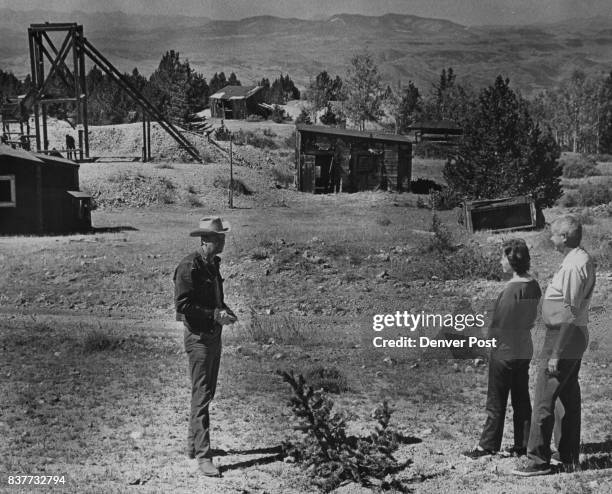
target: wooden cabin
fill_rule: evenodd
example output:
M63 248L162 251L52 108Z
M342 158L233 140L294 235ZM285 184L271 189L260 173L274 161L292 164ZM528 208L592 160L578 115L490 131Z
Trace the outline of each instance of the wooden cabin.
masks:
M51 234L89 231L91 227L91 198L89 194L79 191L79 165L67 159L37 154L3 145L0 145L0 235L15 234Z
M261 114L263 110L259 103L263 103L263 96L262 87L258 86L237 86L229 85L218 91L209 97L210 110L212 118L233 119L243 119L252 114Z
M316 193L349 192L372 190L409 191L412 172L412 138L408 136L304 124L297 124L296 129L296 152L297 186L299 191Z

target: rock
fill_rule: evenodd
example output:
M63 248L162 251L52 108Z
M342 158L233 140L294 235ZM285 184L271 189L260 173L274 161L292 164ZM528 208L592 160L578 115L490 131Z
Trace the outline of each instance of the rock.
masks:
M432 428L426 428L419 433L419 437L424 437L429 435L432 434L433 430Z
M419 367L419 363L417 362L416 362L410 365L411 370L412 369L418 368Z
M484 365L484 359L480 358L475 358L474 361L474 366L477 367L479 366Z
M270 315L274 314L274 310L271 308L270 308L266 310L266 314L269 315Z
M464 371L466 373L474 373L475 371L475 369L471 366L467 365Z
M439 277L435 275L434 274L431 278L432 281L438 281L439 279Z
M279 360L285 357L284 356L283 354L279 352L280 353L276 353L273 357L274 360Z
M454 363L453 366L453 371L456 372L460 372L461 370L458 364L456 363Z
M384 363L390 366L394 365L395 363L395 361L390 357L388 356L383 359L383 361Z
M240 345L236 347L236 352L238 353L242 353L243 349L244 348Z
M141 439L144 435L144 431L141 429L137 429L139 430L135 430L130 433L130 438L134 440L136 440Z
M385 279L389 277L389 275L387 271L385 270L383 271L377 275L377 278L381 279Z
M348 482L350 483L345 483L336 489L331 492L334 494L371 494L372 490L354 482Z

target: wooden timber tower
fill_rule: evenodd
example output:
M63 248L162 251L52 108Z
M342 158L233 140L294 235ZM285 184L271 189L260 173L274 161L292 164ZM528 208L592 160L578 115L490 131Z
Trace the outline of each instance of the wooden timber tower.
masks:
M75 23L46 23L29 25L28 34L32 85L30 90L15 106L11 122L27 122L32 110L34 115L36 150L43 153L49 152L47 134L47 104L65 104L73 106L76 123L79 133L78 160L89 161L88 106L85 62L86 56L103 72L108 76L141 107L143 130L142 160L147 161L151 159L150 132L150 121L154 120L187 152L197 161L201 161L198 151L168 119L107 59L83 36L83 26ZM58 78L63 82L67 95L48 97L46 93L52 81ZM64 38L59 48L51 38L50 33L65 33ZM3 110L3 122L6 117Z

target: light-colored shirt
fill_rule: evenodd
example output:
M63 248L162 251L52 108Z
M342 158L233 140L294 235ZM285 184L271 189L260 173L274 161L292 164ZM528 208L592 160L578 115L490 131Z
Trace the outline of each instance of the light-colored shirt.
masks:
M596 279L595 264L590 255L581 247L576 247L567 254L560 267L545 291L542 312L544 323L551 325L567 323L586 328L588 321L588 311Z

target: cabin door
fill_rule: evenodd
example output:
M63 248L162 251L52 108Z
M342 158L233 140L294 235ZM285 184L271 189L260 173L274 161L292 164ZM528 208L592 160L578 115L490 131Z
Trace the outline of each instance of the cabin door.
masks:
M315 161L315 193L327 193L332 192L333 188L332 180L333 174L332 165L333 167L333 154L327 155L317 155Z

